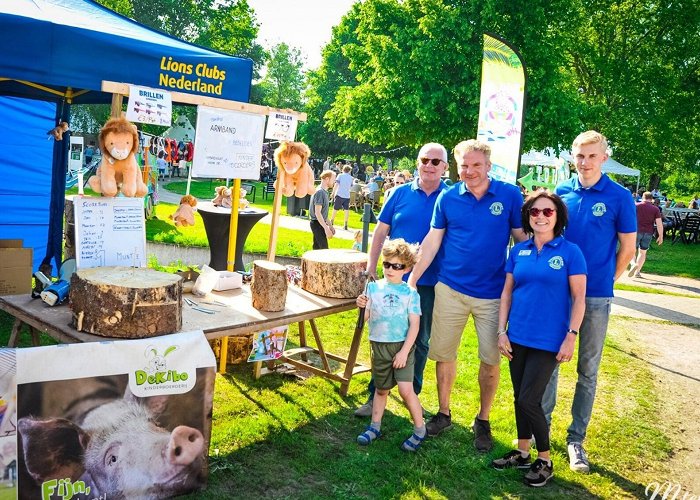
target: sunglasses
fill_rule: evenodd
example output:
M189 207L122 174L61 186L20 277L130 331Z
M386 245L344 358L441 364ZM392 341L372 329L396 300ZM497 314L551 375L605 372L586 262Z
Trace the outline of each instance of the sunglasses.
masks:
M556 209L548 208L541 209L535 208L529 208L529 213L531 217L538 217L541 213L546 217L548 218L553 216L556 211Z
M432 159L428 158L420 158L420 160L421 164L426 165L430 163L434 166L438 166L443 160L435 158Z
M406 267L406 265L401 263L393 263L384 261L383 264L384 269L392 268L394 270L404 270Z

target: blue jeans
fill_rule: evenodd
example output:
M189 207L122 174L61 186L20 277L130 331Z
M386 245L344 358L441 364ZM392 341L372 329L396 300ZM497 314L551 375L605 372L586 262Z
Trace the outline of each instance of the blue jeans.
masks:
M420 394L423 383L423 375L428 356L429 343L431 332L432 320L435 297L435 286L418 285L417 290L420 296L421 314L418 334L415 343L415 350L414 355L415 359L413 387L416 394ZM375 392L374 378L372 377L368 383L369 400L373 399Z
M608 324L612 297L587 297L585 315L580 329L579 338L577 372L578 376L571 410L572 422L567 431L567 443L576 442L581 442L585 439L588 425L591 417L597 383L597 376L602 354ZM551 377L542 400L542 406L548 423L551 428L551 418L556 402L556 395L558 379L558 366Z

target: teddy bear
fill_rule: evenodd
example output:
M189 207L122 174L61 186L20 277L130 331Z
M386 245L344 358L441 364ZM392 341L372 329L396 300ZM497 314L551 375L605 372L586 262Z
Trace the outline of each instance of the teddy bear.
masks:
M194 213L197 202L196 198L191 195L186 195L181 198L179 208L169 217L175 221L175 226L189 226L194 225Z
M52 137L57 141L61 141L63 137L63 134L69 130L69 124L64 121L52 129L47 131L48 139Z
M307 161L311 153L309 148L304 142L289 142L285 141L275 150L274 155L275 163L278 169L278 174L275 184L275 188L280 190L286 196L294 196L302 198L314 192L314 176L313 171Z
M120 184L122 194L127 197L142 197L147 194L148 189L142 178L141 171L136 161L135 155L139 144L137 128L123 117L109 119L99 132L99 147L102 152L102 160L94 175L88 181L91 188L96 192L112 198L117 194Z
M239 205L239 209L243 210L249 207L250 203L246 198L247 193L245 189L246 188L240 188Z
M219 186L215 188L216 195L212 202L214 206L219 206L223 208L232 208L232 194L231 189L225 186Z

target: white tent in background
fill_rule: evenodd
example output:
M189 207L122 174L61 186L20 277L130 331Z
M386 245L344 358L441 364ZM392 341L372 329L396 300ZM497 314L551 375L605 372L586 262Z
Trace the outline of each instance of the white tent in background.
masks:
M629 176L637 178L636 192L639 192L640 175L640 171L623 165L612 158L609 158L602 166L602 172L610 174ZM570 153L565 151L560 154L562 158L571 163L575 163L573 158Z
M561 165L561 160L552 148L548 148L543 151L531 151L521 156L521 165L529 165L546 166L557 167Z
M188 118L183 115L179 115L172 126L163 133L163 137L174 139L179 142L188 140L193 142L195 138L195 130Z

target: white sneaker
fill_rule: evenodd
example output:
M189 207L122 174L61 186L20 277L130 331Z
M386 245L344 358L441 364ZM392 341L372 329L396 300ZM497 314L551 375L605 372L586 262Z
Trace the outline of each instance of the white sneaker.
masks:
M568 452L570 464L570 469L573 471L583 473L589 473L590 469L590 465L585 451L581 443L575 442L568 443Z

